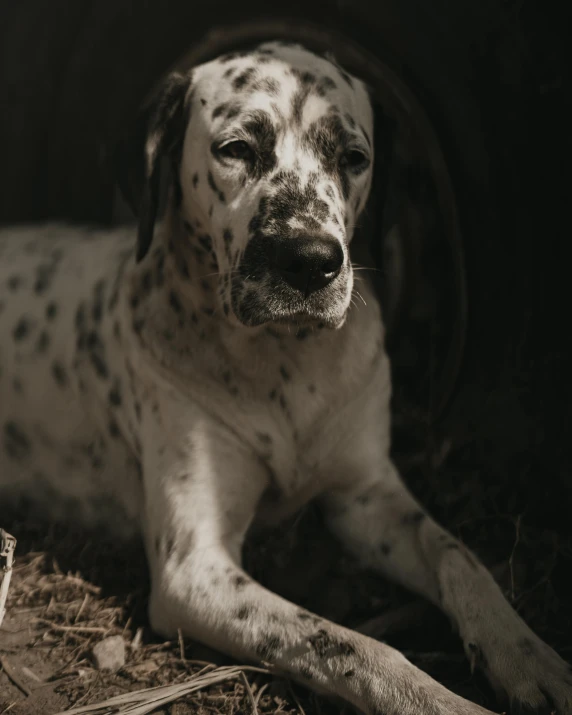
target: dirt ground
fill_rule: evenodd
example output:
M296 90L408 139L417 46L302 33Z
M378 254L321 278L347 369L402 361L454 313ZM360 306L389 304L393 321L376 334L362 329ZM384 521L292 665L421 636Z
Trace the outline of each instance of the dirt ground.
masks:
M231 662L228 658L190 641L165 643L150 631L146 617L147 577L141 544L113 544L97 533L86 533L67 526L43 525L22 514L2 514L3 527L18 538L17 559L9 597L7 615L0 631L0 715L52 715L73 705L93 703L130 690L184 681L190 674ZM467 542L492 569L512 603L536 631L566 658L572 661L572 541L567 523L554 522L539 507L543 498L523 500L526 490L514 490L515 479L502 483L483 476L475 466L475 457L466 446L452 444L450 438L431 435L420 442L396 440L396 458L414 491L441 521ZM499 707L483 677L471 674L460 645L443 616L408 593L370 574L360 572L323 529L317 510L311 505L302 515L274 531L250 538L243 557L248 571L267 586L302 605L345 625L364 627L404 651L411 660L452 689L497 711ZM249 690L242 679L231 680L184 698L156 712L173 715L192 713L232 714L245 712L278 713L330 714L345 709L282 679L260 674L248 674ZM102 637L121 634L127 643L127 665L113 675L95 670L91 649ZM366 626L369 620L382 615L377 624Z

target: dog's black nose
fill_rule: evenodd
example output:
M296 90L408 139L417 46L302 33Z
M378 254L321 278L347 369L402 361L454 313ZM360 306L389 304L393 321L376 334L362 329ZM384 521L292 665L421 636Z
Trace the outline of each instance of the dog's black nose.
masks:
M325 287L337 277L343 265L344 256L341 244L333 238L319 237L294 237L277 241L273 261L276 269L284 280L292 287L302 292L307 297L313 292Z

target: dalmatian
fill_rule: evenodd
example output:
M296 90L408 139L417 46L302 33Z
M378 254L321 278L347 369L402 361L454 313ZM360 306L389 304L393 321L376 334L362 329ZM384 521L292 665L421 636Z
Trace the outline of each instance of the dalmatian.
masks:
M56 517L73 515L84 523L103 523L117 534L142 533L151 577L150 624L166 638L182 633L234 657L271 665L274 670L371 715L485 715L489 711L447 690L390 646L320 617L268 591L241 568L241 549L247 529L257 520L276 522L314 498L329 526L358 561L425 597L447 615L458 632L472 666L481 670L515 713L571 715L572 677L570 667L521 620L479 559L428 515L407 489L390 458L390 366L384 347L383 321L373 288L353 268L350 248L355 226L368 198L374 160L372 105L365 85L327 58L294 44L271 42L170 74L145 109L141 126L129 138L123 184L138 213L137 226L101 229L54 224L5 228L0 237L0 499L33 498ZM159 212L161 176L169 175L166 208Z

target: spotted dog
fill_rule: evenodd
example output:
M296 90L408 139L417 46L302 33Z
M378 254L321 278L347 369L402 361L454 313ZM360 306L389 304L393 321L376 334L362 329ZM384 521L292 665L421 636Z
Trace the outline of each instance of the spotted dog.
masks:
M249 52L228 55L168 78L145 114L145 141L130 150L135 165L139 147L144 179L124 181L139 212L138 228L107 231L58 226L13 228L2 232L0 294L0 497L31 496L60 516L72 511L86 523L104 519L116 531L142 531L151 575L150 620L155 630L168 637L181 632L238 658L267 662L313 689L344 698L369 715L485 715L486 710L451 693L386 645L325 620L267 591L240 568L242 539L255 517L286 514L316 497L332 529L361 562L421 594L445 612L459 632L472 665L482 670L518 713L572 713L572 679L568 665L524 624L478 559L427 515L406 489L388 455L390 375L379 308L367 281L358 283L363 300L352 301L355 280L349 250L354 226L369 194L374 157L372 109L364 85L328 60L295 46L269 42ZM171 167L171 191L165 216L157 222L160 168Z

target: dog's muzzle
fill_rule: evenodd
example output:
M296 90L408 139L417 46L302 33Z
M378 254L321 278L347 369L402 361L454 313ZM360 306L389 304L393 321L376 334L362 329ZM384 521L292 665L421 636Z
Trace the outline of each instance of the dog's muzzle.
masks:
M338 239L326 233L312 234L306 231L284 236L271 235L260 233L250 238L233 283L233 307L239 319L249 324L258 324L269 320L302 322L313 321L338 322L347 291L347 274L344 250Z

